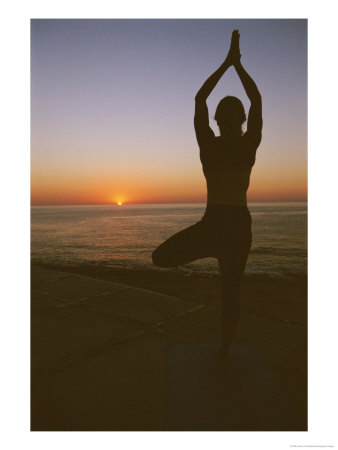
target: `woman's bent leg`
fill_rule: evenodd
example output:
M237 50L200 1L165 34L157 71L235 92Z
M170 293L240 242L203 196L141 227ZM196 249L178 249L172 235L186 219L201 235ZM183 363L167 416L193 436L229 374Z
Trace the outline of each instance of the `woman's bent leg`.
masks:
M205 224L201 221L175 234L164 242L153 252L152 257L153 262L156 266L169 268L170 267L176 267L201 258L212 256L209 241L209 235Z

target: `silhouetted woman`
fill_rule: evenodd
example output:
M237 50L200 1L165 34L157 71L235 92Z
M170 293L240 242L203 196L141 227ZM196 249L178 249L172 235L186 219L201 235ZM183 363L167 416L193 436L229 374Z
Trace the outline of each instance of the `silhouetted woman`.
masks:
M223 300L222 317L222 340L218 357L225 361L229 346L234 336L240 315L239 289L251 245L251 216L247 206L246 194L249 184L251 171L254 164L256 151L261 141L262 119L262 105L261 96L254 82L243 67L240 60L239 39L238 30L234 30L228 55L223 63L206 81L195 97L195 110L194 125L204 174L206 178L208 191L206 211L201 221L178 233L168 239L153 252L153 263L161 267L175 267L204 257L214 257L218 258L222 281L222 296ZM244 107L238 98L230 96L223 98L217 106L215 117L221 135L216 137L210 127L206 100L222 76L230 66L234 67L251 102L248 118L246 134L242 132L242 125L246 119Z

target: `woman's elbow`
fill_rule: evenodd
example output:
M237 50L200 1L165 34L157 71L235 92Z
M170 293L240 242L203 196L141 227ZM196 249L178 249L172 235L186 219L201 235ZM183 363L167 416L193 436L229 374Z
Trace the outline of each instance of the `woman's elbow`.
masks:
M204 102L206 101L206 97L203 92L200 91L199 90L195 96L195 102L200 103L200 102Z
M262 102L262 97L259 91L257 90L258 91L254 93L250 99L251 102L255 102L257 104L261 104Z

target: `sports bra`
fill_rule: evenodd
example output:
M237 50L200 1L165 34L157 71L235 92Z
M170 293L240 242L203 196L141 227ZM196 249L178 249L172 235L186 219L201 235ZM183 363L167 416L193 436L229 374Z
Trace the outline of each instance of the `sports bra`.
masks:
M228 141L220 137L216 137L210 142L208 148L203 151L203 157L201 156L203 171L206 178L208 195L207 200L208 204L241 205L247 205L246 193L249 186L252 168L255 162L255 150L249 140L242 136L241 138L233 142Z

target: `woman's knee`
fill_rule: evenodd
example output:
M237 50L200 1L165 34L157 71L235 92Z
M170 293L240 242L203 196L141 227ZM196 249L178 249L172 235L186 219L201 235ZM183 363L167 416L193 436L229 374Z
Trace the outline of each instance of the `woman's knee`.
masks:
M172 265L166 256L161 247L158 247L152 254L152 260L153 264L159 267L166 268L172 267Z

